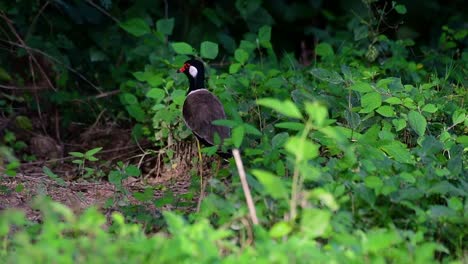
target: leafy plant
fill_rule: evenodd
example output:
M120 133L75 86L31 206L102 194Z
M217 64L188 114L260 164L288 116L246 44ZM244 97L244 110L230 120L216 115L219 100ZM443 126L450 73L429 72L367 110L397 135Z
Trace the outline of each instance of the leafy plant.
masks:
M90 162L94 162L99 160L94 156L102 150L102 147L97 147L99 148L94 148L85 152L86 153L76 152L70 152L69 154L74 157L79 158L77 159L72 160L72 163L77 164L80 175L85 178L91 177L92 175L96 173L96 169L86 166L86 161Z

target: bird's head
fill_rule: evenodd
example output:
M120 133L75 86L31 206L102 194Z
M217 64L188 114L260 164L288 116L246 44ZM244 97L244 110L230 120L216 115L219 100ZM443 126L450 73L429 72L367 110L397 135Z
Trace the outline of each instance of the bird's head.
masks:
M190 79L195 79L204 78L204 66L202 62L198 60L194 59L191 59L186 61L182 67L176 72L180 73L184 73Z

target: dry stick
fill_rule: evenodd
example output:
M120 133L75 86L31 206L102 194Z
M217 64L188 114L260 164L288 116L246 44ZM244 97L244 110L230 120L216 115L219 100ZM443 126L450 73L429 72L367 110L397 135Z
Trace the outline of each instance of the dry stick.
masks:
M79 77L84 81L90 85L95 89L101 93L102 93L101 88L95 85L90 81L82 74L78 72L78 71L67 65L63 62L44 52L40 50L21 44L20 44L6 40L0 39L1 42L4 42L8 44L22 48L28 51L33 51L44 56L61 65L78 76ZM12 88L11 86L10 89Z
M239 175L244 193L252 222L256 225L259 224L258 217L257 219L256 211L250 191L246 178L246 176L242 161L240 155L239 150L237 149L233 149L232 151L235 161Z
M42 67L39 63L34 55L30 50L26 49L26 51L34 63L38 68L42 75L53 90L56 90L55 86L54 86ZM11 33L15 36L17 40L21 45L26 46L26 44L22 38L20 36L16 30L12 23L8 18L2 11L0 15L7 23L7 24L10 29Z

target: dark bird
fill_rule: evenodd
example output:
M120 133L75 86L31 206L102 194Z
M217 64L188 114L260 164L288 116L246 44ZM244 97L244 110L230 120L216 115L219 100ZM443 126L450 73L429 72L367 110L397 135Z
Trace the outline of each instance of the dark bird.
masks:
M184 73L187 77L189 81L189 88L183 107L183 118L185 123L198 139L202 143L207 146L213 146L215 134L218 134L222 144L225 139L230 137L230 129L224 126L220 126L212 124L213 121L222 119L226 119L225 111L219 99L205 88L205 73L204 66L202 62L194 59L190 59L176 72L180 73ZM232 157L230 153L220 151L217 154L224 158Z

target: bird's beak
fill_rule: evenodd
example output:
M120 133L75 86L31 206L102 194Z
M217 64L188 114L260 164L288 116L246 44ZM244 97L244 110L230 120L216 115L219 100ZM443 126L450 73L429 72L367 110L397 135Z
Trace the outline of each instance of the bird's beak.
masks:
M182 73L186 70L186 66L185 65L176 71L178 72L176 73Z

